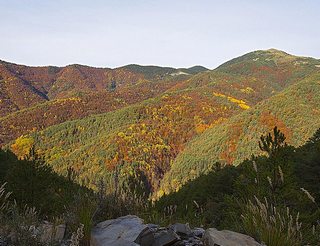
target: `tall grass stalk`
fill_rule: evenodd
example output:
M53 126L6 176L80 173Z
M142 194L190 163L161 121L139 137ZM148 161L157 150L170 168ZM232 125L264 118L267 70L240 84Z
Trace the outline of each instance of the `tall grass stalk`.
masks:
M258 198L255 197L255 201L249 201L246 207L245 211L242 215L243 228L246 233L254 237L269 246L298 246L302 245L302 236L301 229L302 223L299 222L299 213L295 216L291 215L289 208L285 209L287 210L278 209L268 203L267 199L262 203Z

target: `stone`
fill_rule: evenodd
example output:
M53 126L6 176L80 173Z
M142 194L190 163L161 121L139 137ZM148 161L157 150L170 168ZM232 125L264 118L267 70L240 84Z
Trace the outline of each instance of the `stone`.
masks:
M176 242L180 240L180 238L173 230L169 229L162 229L160 230L159 230L154 233L155 241L153 245L151 246L167 246L172 245Z
M134 242L137 239L141 232L145 230L147 226L143 224L143 220L136 216L132 215L128 215L126 216L120 217L116 219L110 220L105 221L98 224L92 229L91 234L91 241L90 246L107 246L111 245L118 246L137 246L140 245Z
M143 224L143 220L134 215L129 215L119 218L105 221L100 223L93 228L91 235L91 246L149 246L231 246L263 246L250 237L250 236L226 230L219 231L214 228L211 228L205 231L203 228L197 228L191 229L188 224L175 223L167 228L152 224Z
M169 228L171 229L178 234L178 235L183 237L188 236L192 234L192 232L188 224L177 223L172 225Z
M135 241L135 243L139 244L141 246L150 246L154 244L155 243L154 230L148 227L141 232Z
M153 224L146 224L147 227L153 230L155 230L159 228L159 225Z
M62 224L55 227L55 232L54 241L59 242L61 242L63 240L66 228L66 225L64 224Z
M203 242L199 239L193 238L195 237L192 237L188 238L188 240L184 240L180 241L173 245L176 246L202 246L203 244Z
M215 228L211 228L206 230L203 238L204 242L204 245L209 246L263 246L257 242L251 237L250 236L235 232L226 230L219 231Z
M0 235L0 246L7 246L8 245L5 239L6 238L2 238Z
M45 223L41 225L39 229L40 237L41 242L45 243L52 242L60 242L63 240L66 228L66 225L63 224L55 226L52 224L48 222L45 222Z
M202 228L194 228L192 231L193 235L197 237L202 238L205 232L206 231Z

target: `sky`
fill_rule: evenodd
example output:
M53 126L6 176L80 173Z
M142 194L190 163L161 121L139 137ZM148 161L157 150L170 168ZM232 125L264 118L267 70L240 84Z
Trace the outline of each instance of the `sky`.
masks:
M254 50L274 48L283 50L292 54L320 58L320 0L228 0L113 0L0 0L0 59L11 62L33 66L48 65L63 66L69 64L82 64L100 67L116 67L128 64L154 65L178 67L190 67L194 65L202 65L210 68L214 68L228 60Z

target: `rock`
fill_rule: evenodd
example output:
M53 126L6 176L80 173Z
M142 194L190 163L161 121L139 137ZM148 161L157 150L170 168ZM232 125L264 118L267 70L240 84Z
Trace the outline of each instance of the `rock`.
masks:
M211 228L206 230L203 238L204 242L204 245L209 246L262 246L262 245L255 241L252 237L239 233L226 230L219 231L215 228Z
M199 239L192 237L187 240L186 240L179 241L173 245L174 246L203 246L203 241L202 243L201 239L197 238Z
M147 227L153 230L155 230L159 228L159 225L153 224L146 224Z
M193 235L197 237L202 238L205 232L206 231L202 228L194 228L192 231Z
M151 224L143 224L143 220L134 215L129 215L112 220L108 220L100 223L93 228L91 235L91 246L140 246L200 246L207 245L222 246L262 246L250 237L239 233L228 231L219 231L213 228L206 231L201 228L197 228L191 229L188 224L177 223L167 227L160 227L159 225ZM206 245L203 240L203 234L204 235Z
M0 236L0 246L7 246L8 245L5 239Z
M159 230L155 232L154 233L155 241L153 245L151 246L167 246L172 245L176 242L180 240L180 238L173 230L169 229L161 229L163 230Z
M62 224L63 225L59 225L55 227L55 232L54 241L59 242L61 242L63 240L66 228L66 225Z
M169 228L173 230L175 232L180 236L183 237L183 238L188 236L192 234L192 232L188 224L185 224L178 223L171 225Z
M116 219L110 220L105 221L100 223L93 228L91 232L91 246L107 246L111 245L116 246L138 246L138 244L134 242L137 239L141 232L145 230L147 226L143 224L143 220L133 215L127 215L129 216L124 216Z
M148 227L141 232L135 241L135 243L139 244L141 246L150 246L154 244L155 243L154 230Z
M63 224L55 226L52 224L48 222L45 222L45 223L41 225L39 229L40 237L41 242L45 243L52 242L60 242L63 240L66 228L66 225Z

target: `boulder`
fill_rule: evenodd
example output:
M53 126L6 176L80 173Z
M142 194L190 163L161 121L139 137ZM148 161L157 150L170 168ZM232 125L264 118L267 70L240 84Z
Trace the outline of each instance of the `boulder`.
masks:
M136 243L141 246L150 246L154 244L155 243L154 230L150 229L152 228L147 227L141 232L135 241L135 243Z
M180 240L180 238L173 230L169 229L159 229L158 231L154 232L155 241L154 242L152 245L153 246L167 246L172 245Z
M45 223L41 225L39 229L40 233L40 238L41 242L45 243L52 242L60 242L63 240L66 228L66 225L63 224L55 226L52 224L48 222L43 222Z
M145 230L147 226L143 224L143 220L136 216L132 215L127 215L129 216L124 216L116 219L110 220L105 221L98 224L92 229L91 234L91 246L107 246L111 245L116 246L137 246L140 245L134 242L137 239L141 232Z
M177 223L172 225L169 228L171 229L178 234L178 235L183 237L188 236L192 234L192 232L188 224Z
M204 245L209 246L262 246L262 245L255 241L252 237L239 233L231 231L226 230L218 231L218 230L214 228L210 228L205 231L203 239L204 241Z
M143 220L134 215L130 215L102 222L97 225L92 229L91 238L91 246L149 246L200 246L204 245L211 246L263 246L250 237L250 236L226 230L221 231L211 228L205 231L203 228L195 228L191 229L188 224L177 223L167 227L163 227L153 224L143 224Z

